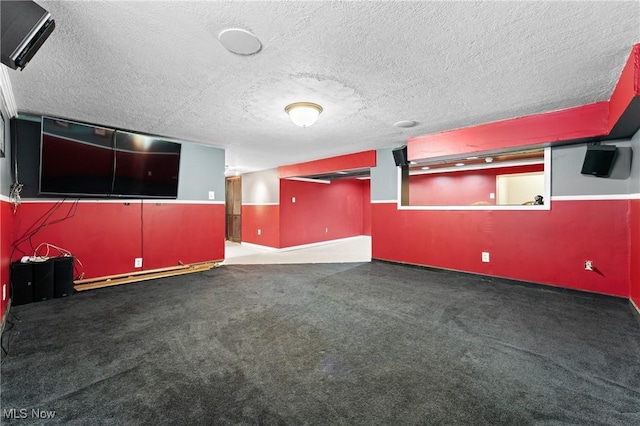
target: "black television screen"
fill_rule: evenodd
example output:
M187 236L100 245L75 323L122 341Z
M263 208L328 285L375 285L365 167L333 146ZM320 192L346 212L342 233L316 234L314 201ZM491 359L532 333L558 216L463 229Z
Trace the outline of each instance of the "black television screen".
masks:
M43 117L42 124L41 155L40 162L40 193L53 195L104 196L111 194L113 174L113 130L73 122Z
M42 121L42 130L40 168L40 194L47 195L140 198L177 198L181 144L156 137L115 130L53 118L44 117Z
M115 170L113 194L119 196L171 198L177 198L181 144L168 141L155 137L120 131L116 131L115 138Z
M610 175L612 167L617 151L617 147L612 145L592 145L587 147L587 150L581 171L581 174L591 175L599 177L607 177Z

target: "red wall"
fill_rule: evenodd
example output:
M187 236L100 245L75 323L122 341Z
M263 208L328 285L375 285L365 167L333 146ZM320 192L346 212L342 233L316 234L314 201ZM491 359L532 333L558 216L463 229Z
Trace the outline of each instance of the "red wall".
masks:
M72 252L85 265L77 273L84 271L84 278L89 278L178 265L180 261L186 264L201 261L220 260L224 258L224 204L202 204L147 202L142 205L138 199L126 202L64 202L55 210L56 202L22 202L14 218L15 238L19 239L45 222L47 214L53 212L46 222L61 221L45 227L29 241L21 242L13 257L14 261L24 255L31 255L35 247L42 242L54 244ZM135 257L143 257L143 268L134 268Z
M0 299L0 321L4 318L10 295L10 288L9 275L11 247L11 243L13 239L13 212L11 203L0 199L0 296L2 291L2 286L6 284L6 299Z
M365 180L361 180L363 193L362 194L363 221L363 225L362 234L364 235L371 236L371 191L370 180L369 179Z
M281 179L280 184L280 247L288 247L355 236L363 234L363 186L367 185L364 181L355 179L343 180L336 180L329 184L316 183ZM292 203L292 196L296 199L296 203Z
M251 243L276 248L280 247L280 205L242 205L242 242ZM258 236L258 228L262 234Z
M471 205L476 202L481 201L495 204L495 199L488 198L490 193L496 194L496 175L507 174L537 172L545 170L543 164L501 168L417 175L411 175L409 188L411 205ZM532 201L535 194L532 194Z
M640 200L634 199L630 201L630 221L629 229L630 237L630 290L629 295L631 299L640 310Z
M628 212L628 200L607 201L553 201L551 210L529 211L456 211L398 210L395 203L372 203L372 258L464 271L625 297L629 295L629 265L628 224L625 219ZM584 260L592 260L598 271L590 272L584 270ZM490 263L481 262L482 251L490 252Z
M143 245L144 269L155 269L170 266L203 262L224 259L225 223L225 204L192 203L188 204L144 202L143 207Z

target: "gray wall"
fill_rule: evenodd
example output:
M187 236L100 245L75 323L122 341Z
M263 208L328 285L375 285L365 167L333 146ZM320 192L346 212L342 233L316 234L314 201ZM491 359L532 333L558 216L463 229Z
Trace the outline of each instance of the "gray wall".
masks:
M224 169L225 161L225 153L222 149L190 143L182 142L178 189L178 200L189 200L198 201L209 200L209 191L214 191L214 201L224 201L225 193ZM17 121L17 145L18 167L18 179L24 186L22 193L23 198L38 198L38 188L40 153L40 134L41 120L31 117L23 117Z
M178 187L178 200L208 200L210 191L214 192L214 201L225 201L225 178L224 174L225 166L225 154L224 150L207 146L190 143L182 143Z
M371 201L393 200L397 200L397 189L398 184L397 180L398 172L392 152L395 148L377 149L377 166L371 169Z
M242 200L243 204L251 203L258 204L266 204L279 203L280 197L280 181L277 173L277 169L269 169L263 171L248 173L242 175Z
M5 105L5 100L0 89L0 112L4 121L4 133L2 136L4 139L4 147L3 151L5 155L4 157L0 157L0 195L8 196L10 192L10 188L13 182L12 176L11 159L10 123L10 120Z
M607 178L584 175L580 173L587 148L587 144L582 144L557 147L552 149L552 196L601 195L629 194L640 191L640 132L638 132L629 140L604 141L602 144L615 145L619 148L617 157L613 166L611 176Z

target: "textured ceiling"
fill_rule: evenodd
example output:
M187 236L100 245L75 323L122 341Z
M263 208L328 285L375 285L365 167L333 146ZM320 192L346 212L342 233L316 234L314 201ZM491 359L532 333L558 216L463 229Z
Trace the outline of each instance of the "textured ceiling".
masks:
M36 1L56 19L56 30L23 71L8 70L20 112L51 115L207 144L226 149L227 164L242 172L365 150L402 145L408 137L519 116L565 108L608 99L633 44L640 41L640 2L290 2L78 1ZM226 51L216 39L220 31L235 26L253 32L262 42L263 50L254 56L239 56ZM284 112L284 106L295 101L319 102L325 109L317 124L305 129L293 125ZM407 130L392 126L400 120L416 120L418 125Z

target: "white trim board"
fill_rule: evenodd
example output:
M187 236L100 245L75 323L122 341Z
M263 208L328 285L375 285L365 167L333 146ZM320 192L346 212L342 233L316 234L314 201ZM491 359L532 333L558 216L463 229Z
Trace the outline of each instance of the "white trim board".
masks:
M581 195L559 196L552 196L551 199L553 201L590 201L613 200L627 200L632 199L640 195L640 194L610 194L606 195Z
M371 200L371 204L397 204L398 202L398 200L394 199L392 200Z
M0 194L0 201L9 202L10 204L11 200L8 196Z
M74 198L72 199L22 199L22 203L28 204L45 203L77 203L115 203L122 204L126 203L133 204L197 204L217 204L224 205L225 201L195 200L183 200L161 199L143 199L145 200L137 199L80 199Z
M275 205L279 206L281 204L279 203L247 203L243 202L242 205L243 206L271 206Z

